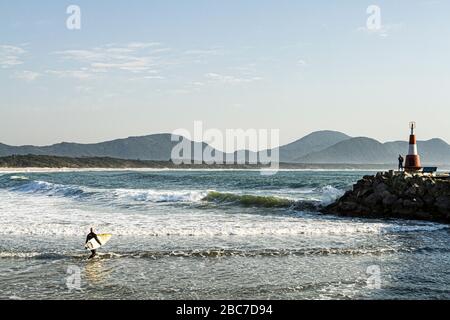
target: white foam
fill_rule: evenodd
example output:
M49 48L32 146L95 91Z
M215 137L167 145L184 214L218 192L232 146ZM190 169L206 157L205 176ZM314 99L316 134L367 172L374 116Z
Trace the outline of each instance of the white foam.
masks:
M429 224L409 225L389 225L383 228L382 234L383 233L387 233L408 232L419 232L424 231L429 232L442 230L449 229L450 227L450 226L440 224L430 223Z
M41 255L41 253L37 252L16 252L13 251L9 252L0 252L0 258L33 258Z
M208 191L183 190L175 191L160 190L126 189L116 189L112 191L119 199L128 200L138 201L153 202L197 202L203 199L208 193Z
M12 188L12 190L27 193L45 193L51 195L59 195L57 194L65 195L72 194L76 192L81 192L85 191L81 188L76 186L56 184L38 180L36 181L32 181L17 187Z
M118 236L145 236L149 237L186 236L200 237L217 236L259 236L264 235L287 236L310 235L314 236L331 235L385 234L404 232L426 232L447 229L447 225L413 222L380 222L309 215L300 217L265 215L259 215L258 210L264 213L266 209L251 209L241 213L241 209L233 210L233 215L227 210L204 210L196 209L192 212L183 207L155 206L144 212L136 212L129 210L124 212L118 207L111 206L111 200L127 204L131 201L160 202L185 202L200 201L208 191L192 190L170 190L116 189L92 189L84 187L54 184L43 181L31 181L13 189L14 191L0 190L0 234L6 235L67 236L80 237L94 224L100 232L112 233ZM80 192L94 192L94 199L104 197L108 206L97 206L90 203L72 201L72 197L80 194ZM327 196L334 197L344 192L331 186L327 186L317 191ZM46 195L63 195L49 197ZM41 194L46 196L35 196Z
M272 224L268 223L256 224L242 223L239 227L234 224L210 225L198 221L195 225L191 222L183 226L148 226L148 227L133 225L117 225L112 226L100 223L98 227L99 230L112 233L116 236L159 237L204 237L227 236L245 237L252 236L292 236L307 235L311 236L338 235L348 236L362 234L383 234L424 231L430 232L449 228L445 226L400 226L370 225L354 225L313 223L309 224L305 223L280 223ZM76 224L72 225L45 223L32 223L25 225L1 225L0 234L7 235L34 236L68 236L79 237L88 231L88 225L83 226Z
M446 229L450 226L434 223L424 223L411 221L405 222L380 222L340 218L330 218L319 215L303 215L299 217L288 216L258 215L258 210L264 211L266 209L255 209L254 213L236 211L232 214L218 210L203 210L193 209L195 213L183 207L159 207L143 212L122 212L118 209L107 208L78 205L63 197L38 197L4 191L0 192L0 235L36 236L53 237L58 236L79 237L87 232L93 223L99 233L104 232L112 233L117 236L162 237L195 237L228 236L239 237L273 235L272 236L290 236L308 235L321 237L325 235L333 235L352 236L376 234L385 234L405 232L429 232Z
M12 176L11 175L10 180L29 180L29 178L25 176Z
M117 200L123 203L135 201L142 202L197 202L201 200L207 195L209 191L193 190L166 190L144 189L106 189L92 188L70 185L66 185L56 184L44 181L36 180L11 189L10 190L31 194L72 197L88 193L94 193L98 196L93 195L94 200L97 199Z
M340 189L338 189L330 185L328 185L319 189L319 191L321 194L320 200L324 203L322 204L329 204L336 200L338 198L344 195L345 191Z
M11 300L24 300L26 299L15 295L11 296L8 298Z

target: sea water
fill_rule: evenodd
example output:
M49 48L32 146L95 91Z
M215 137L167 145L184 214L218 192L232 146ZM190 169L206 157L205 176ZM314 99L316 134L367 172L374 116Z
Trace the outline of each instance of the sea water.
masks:
M272 176L260 175L259 171L153 171L5 173L0 175L0 299L392 299L450 299L450 266L449 229L447 225L415 221L393 220L369 220L321 215L319 209L339 197L367 172L351 171L282 171ZM88 261L89 252L84 249L84 240L91 226L99 233L113 233L113 239L98 251L98 257Z

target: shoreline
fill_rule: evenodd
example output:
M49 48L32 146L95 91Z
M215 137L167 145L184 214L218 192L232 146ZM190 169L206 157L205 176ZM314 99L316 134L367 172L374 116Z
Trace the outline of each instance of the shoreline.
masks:
M154 172L169 171L177 172L184 171L214 172L223 171L237 172L235 171L249 172L253 171L258 172L264 171L271 172L375 172L379 172L380 168L312 168L284 168L282 167L278 169L256 168L218 168L210 167L212 168L198 167L199 168L191 167L169 168L147 167L138 168L134 167L121 167L115 168L89 167L81 168L63 167L59 168L49 167L0 167L0 174L21 173L48 173L71 172L124 172L128 171L133 172L147 172L156 171ZM437 170L438 173L448 172L449 170L443 169L445 170ZM387 168L383 171L389 171L388 166Z
M0 174L25 173L51 173L74 172L127 172L125 171L134 172L148 172L155 171L153 172L169 171L178 172L187 171L210 172L228 171L233 172L240 171L245 172L249 172L253 171L258 172L264 171L271 172L375 172L379 172L380 168L281 168L277 169L255 168L195 168L191 167L175 168L159 168L153 167L137 168L133 167L125 168L110 168L94 167L78 168L64 167L60 168L46 167L0 167ZM438 173L447 172L450 170L438 170Z
M122 172L126 171L137 172L164 171L202 171L206 172L211 171L211 172L224 171L253 171L258 172L262 171L277 172L308 172L306 171L315 172L377 172L380 170L375 168L364 169L356 168L352 169L344 168L301 168L282 168L273 170L261 168L156 168L152 167L144 168L132 168L134 167L126 168L73 168L67 167L63 168L39 167L26 167L22 168L6 167L0 167L0 173L6 174L15 173L37 173L80 172Z
M373 172L388 171L394 167L394 164L367 164L345 163L295 163L277 162L267 165L246 163L220 164L195 163L177 164L169 160L143 160L123 159L104 157L81 157L77 158L39 155L33 155L20 155L0 157L0 172L64 172L105 171L258 171L265 172L292 171L311 171L315 172L326 171ZM440 171L450 168L448 165L443 165Z

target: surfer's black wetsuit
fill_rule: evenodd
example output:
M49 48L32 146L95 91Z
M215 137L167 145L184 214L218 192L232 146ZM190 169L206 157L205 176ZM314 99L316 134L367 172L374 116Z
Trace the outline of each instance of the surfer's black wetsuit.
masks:
M399 171L403 171L404 169L403 162L404 164L404 158L400 155L398 159L399 163Z
M101 246L101 243L97 236L94 232L90 232L87 236L86 241L86 243L92 239L95 238L95 239ZM96 250L94 249L95 250L91 250L91 254L92 253L90 257L89 258L89 259L93 258L96 254Z

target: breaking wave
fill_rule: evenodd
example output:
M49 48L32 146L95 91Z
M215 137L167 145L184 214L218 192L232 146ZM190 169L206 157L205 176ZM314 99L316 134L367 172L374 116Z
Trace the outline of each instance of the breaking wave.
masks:
M120 189L112 191L119 199L147 202L156 202L154 203L163 202L197 202L203 199L207 195L207 191L195 191L190 190L182 191L184 190L176 191L152 190L140 190Z
M43 181L33 181L10 189L10 190L31 194L37 194L49 196L57 196L75 198L85 198L89 197L98 200L120 200L123 202L129 201L142 202L152 202L156 203L163 202L196 202L201 200L207 195L207 191L185 190L154 190L132 189L99 189L67 185L56 184Z
M264 196L243 194L245 195L229 193L224 193L213 191L215 192L209 192L206 197L201 200L223 205L238 205L246 207L278 208L283 208L302 211L318 211L322 205L321 201L315 200L300 200L298 201L290 199L273 196Z
M305 190L300 191L289 198L274 195L270 195L249 194L245 194L230 192L224 192L201 190L178 190L138 189L100 189L71 185L66 185L37 180L27 182L9 189L12 191L30 194L63 197L78 199L91 199L95 201L119 203L123 205L141 203L194 203L207 202L219 205L236 205L250 207L279 208L288 208L296 210L315 210L319 209L321 205L328 204L343 194L343 191L330 186ZM15 177L19 180L26 180L25 177ZM295 200L296 195L302 200ZM304 199L306 195L309 199Z
M341 189L336 188L330 185L329 185L322 187L315 190L316 192L318 191L322 198L321 201L325 204L329 204L336 200L338 198L344 195L345 191Z
M86 190L76 186L72 186L56 184L51 183L43 181L31 181L31 182L15 187L11 188L12 191L15 191L32 194L39 194L51 196L55 196L72 197L81 195L86 194Z
M243 195L241 195L230 193L213 192L209 192L203 199L205 201L228 204L239 204L245 206L270 207L290 207L295 204L295 201L283 198L272 196Z

